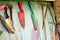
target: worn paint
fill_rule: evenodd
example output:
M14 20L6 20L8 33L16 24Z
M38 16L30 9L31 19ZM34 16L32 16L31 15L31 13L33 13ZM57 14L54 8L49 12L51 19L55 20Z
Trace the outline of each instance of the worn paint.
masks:
M18 20L18 14L16 13L20 12L19 9L17 2L8 2L11 3L13 6L12 12L13 14L12 15L13 16L13 22L14 22L14 25L13 25L15 29L15 34L9 34L1 23L0 21L0 27L3 32L3 34L0 36L0 40L16 40L16 36L18 37L18 40L20 40L21 39L21 40L31 40L31 31L33 29L33 23L32 23L32 19L31 19L31 12L28 5L28 2L23 2L23 9L24 9L24 13L25 13L25 21L27 22L25 23L25 29L22 29L22 28L19 22L19 20ZM41 37L41 40L45 40L45 37L44 37L44 30L42 30L42 24L43 24L43 21L42 21L43 19L42 19L42 10L41 10L41 6L40 5L39 6L37 2L32 2L33 3L33 10L34 10L34 13L36 17L38 19L39 29L40 30L40 35L39 36ZM47 31L47 37L49 38L47 40L52 40L53 37L52 37L52 31L54 31L54 25L50 24L47 21L51 22L52 21L51 16L50 16L49 11L47 12L47 19L46 19L46 31ZM0 15L2 15L4 17L4 14L3 13L4 13L4 10L0 11ZM9 10L8 10L8 14L9 14ZM44 10L45 10L45 7L44 7ZM37 17L38 17L38 18ZM16 35L15 35L16 34ZM22 38L22 39L21 38Z

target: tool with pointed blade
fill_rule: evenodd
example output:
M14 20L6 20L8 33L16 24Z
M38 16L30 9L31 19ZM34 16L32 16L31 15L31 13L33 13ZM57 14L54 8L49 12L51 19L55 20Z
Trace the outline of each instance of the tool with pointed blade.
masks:
M14 30L16 29L14 29L12 21L7 13L7 8L6 6L4 14L6 19L5 20L7 24L8 24L11 29L11 30L14 34ZM8 27L7 29L9 29Z
M13 5L9 3L7 5L9 9L10 13L10 18L12 22L12 24L14 24L13 21L13 17L12 13ZM16 32L14 32L16 40L18 40L18 36L17 36ZM13 28L15 31L14 27Z
M31 16L34 27L33 28L35 29L32 29L32 40L39 40L39 33L38 22L36 18L35 17L32 7L32 4L33 3L29 2L28 1L29 7L32 13L31 12Z
M18 2L18 7L19 5L20 12L18 12L18 17L21 25L24 30L25 26L25 18L23 9L22 2Z
M0 14L0 19L2 23L9 33L14 33L14 31L11 26L9 22L8 24L9 21L4 19Z
M12 22L13 25L13 20L12 17L13 19L12 15L13 17L12 13L13 5L11 4L7 4L8 7L10 11L10 18ZM15 31L14 27L13 28Z

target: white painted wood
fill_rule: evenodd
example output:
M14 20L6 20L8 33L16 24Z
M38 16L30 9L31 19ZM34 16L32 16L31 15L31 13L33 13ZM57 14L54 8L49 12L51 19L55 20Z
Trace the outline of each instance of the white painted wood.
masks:
M4 33L0 36L0 40L31 40L31 35L32 31L31 30L33 29L33 25L31 17L31 11L30 10L27 2L23 2L23 7L25 15L25 29L22 29L22 28L19 21L18 16L18 12L20 12L19 9L17 2L8 2L11 3L13 6L13 11L12 9L13 17L13 21L15 30L15 34L10 34L12 33L9 34L4 27L1 22L0 20L0 28L3 32ZM43 22L42 13L41 6L36 2L31 2L33 3L33 7L34 13L35 15L38 20L39 28L40 32L40 36L39 34L41 40L45 40L45 36L44 31L42 28ZM49 13L49 10L47 13L47 18L45 22L46 22L46 30L47 40L52 40L53 36L52 38L52 33L54 25L48 23L48 21L51 22L52 21L51 17ZM0 12L0 16L1 14L4 18L4 10L3 10L1 11ZM9 13L9 8L8 10L8 15ZM45 11L45 6L44 9ZM17 39L15 38L18 37Z

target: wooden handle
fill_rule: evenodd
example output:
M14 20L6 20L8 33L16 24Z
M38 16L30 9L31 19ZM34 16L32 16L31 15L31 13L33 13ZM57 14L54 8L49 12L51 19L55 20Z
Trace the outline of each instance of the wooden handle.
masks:
M12 21L12 8L13 8L12 4L7 4L8 7L10 11L10 17Z
M5 18L9 18L8 14L7 13L7 7L5 7L5 13L4 11Z

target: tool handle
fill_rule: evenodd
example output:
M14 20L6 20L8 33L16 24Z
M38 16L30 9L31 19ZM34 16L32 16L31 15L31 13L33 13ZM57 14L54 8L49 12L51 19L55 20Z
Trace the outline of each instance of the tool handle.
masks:
M25 29L25 22L24 13L22 5L22 2L18 2L18 4L20 11L18 14L18 16L20 23L23 29L24 27Z
M0 5L0 10L3 10L6 6L7 5L2 5L1 7Z
M5 18L9 18L8 14L7 13L7 6L5 9L5 13L4 11Z
M32 3L30 2L28 2L30 9L33 15L34 11L33 13Z
M18 4L20 11L23 11L22 2L18 2Z
M10 11L10 17L12 21L12 11L13 5L11 4L7 4L8 7Z

